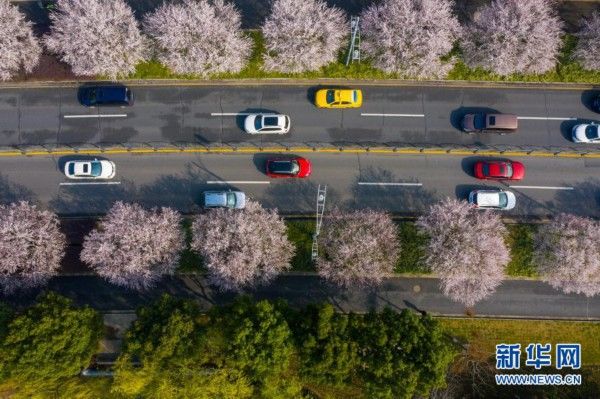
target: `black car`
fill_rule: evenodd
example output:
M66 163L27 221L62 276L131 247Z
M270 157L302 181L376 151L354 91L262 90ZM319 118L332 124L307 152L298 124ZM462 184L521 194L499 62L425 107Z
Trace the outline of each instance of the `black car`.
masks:
M133 105L134 99L133 92L127 86L87 86L79 89L78 97L81 104L88 107L99 106L129 106Z

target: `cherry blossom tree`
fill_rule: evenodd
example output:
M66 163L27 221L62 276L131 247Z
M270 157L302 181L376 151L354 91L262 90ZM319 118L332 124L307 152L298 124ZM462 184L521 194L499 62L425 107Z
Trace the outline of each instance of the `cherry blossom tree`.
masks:
M589 297L600 294L600 223L591 219L568 214L560 214L549 223L540 227L536 239L535 259L540 275L553 287L567 293L583 294Z
M392 272L398 258L400 246L397 234L397 228L387 213L371 210L360 210L345 213L336 208L326 216L319 239L320 249L320 256L317 261L317 269L320 276L333 283L346 288L357 285L359 286L379 284L386 275Z
M145 40L139 31L137 22L130 7L122 0L57 0L57 9L49 14L52 23L50 34L45 37L45 44L49 50L59 55L61 60L71 65L74 74L87 76L94 75L104 75L112 79L130 74L135 71L135 66L146 58L147 49Z
M192 249L202 255L207 268L210 282L223 290L239 291L246 286L253 286L256 282L265 283L271 280L278 274L290 268L290 261L294 253L294 246L288 241L285 223L275 210L267 210L263 208L255 201L248 201L244 210L224 209L213 209L197 217L192 226L193 237L191 245Z
M267 53L264 60L264 66L265 70L292 73L316 70L336 60L337 56L346 37L348 30L346 26L344 13L339 8L329 7L323 0L274 0L272 8L272 12L262 27Z
M66 242L65 236L60 230L58 217L52 212L40 210L34 205L24 202L7 205L0 205L0 287L6 294L10 294L19 289L25 289L43 285L53 276L57 274L65 250Z
M403 77L424 78L440 78L445 76L453 66L454 60L442 61L442 57L448 55L460 33L460 25L452 10L452 2L448 0L384 0L365 9L361 15L362 50L364 54L372 58L374 66L390 73L397 73Z
M465 29L464 40L461 45L465 61L470 67L480 67L501 75L508 75L514 73L544 73L554 68L559 51L562 45L562 23L553 7L553 0L494 0L489 4L484 6L476 12L472 20Z
M251 51L252 42L249 38L245 37L241 29L241 14L232 4L228 4L221 0L216 0L210 4L207 0L186 0L182 3L165 3L153 13L145 17L144 24L144 29L154 40L158 49L158 59L175 72L185 74L196 74L206 77L212 74L226 72L238 72L244 68Z
M184 240L181 225L181 217L178 212L170 208L146 210L138 204L129 204L118 201L114 204L105 217L93 231L84 239L83 248L80 255L81 260L90 265L98 274L114 284L139 290L151 287L165 274L172 274L177 266L180 258L180 253L184 247Z
M428 251L426 263L431 270L439 276L443 293L451 299L470 307L493 293L504 277L504 270L510 259L509 249L504 241L507 231L498 213L478 210L466 202L453 199L447 199L432 206L427 213L419 218L417 222L418 228L429 236Z
M589 16L591 17L582 19L580 31L577 34L578 40L576 48L574 52L574 57L579 60L582 65L585 69L592 70L600 69L600 49L598 46L600 39L600 12L596 11Z
M27 72L31 72L38 63L41 52L41 47L33 33L31 21L26 21L24 15L19 11L17 7L12 5L6 0L0 0L0 80L8 80L21 70Z

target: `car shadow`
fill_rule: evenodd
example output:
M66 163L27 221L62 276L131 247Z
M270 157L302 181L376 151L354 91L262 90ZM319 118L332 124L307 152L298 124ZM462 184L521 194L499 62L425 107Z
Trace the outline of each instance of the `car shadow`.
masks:
M581 93L581 103L589 110L596 113L599 112L595 110L593 104L596 99L600 94L600 90L586 90Z
M462 131L462 121L465 115L472 113L501 113L497 110L492 108L486 107L467 107L461 106L461 107L452 111L450 115L450 121L452 126L456 129Z

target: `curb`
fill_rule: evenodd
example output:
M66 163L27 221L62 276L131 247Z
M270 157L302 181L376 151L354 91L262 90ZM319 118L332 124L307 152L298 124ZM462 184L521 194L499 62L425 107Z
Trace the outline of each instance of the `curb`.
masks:
M251 154L267 152L306 153L375 154L404 155L441 155L464 156L472 155L487 156L504 156L550 158L593 159L600 158L600 152L577 152L572 150L556 151L532 150L528 151L524 150L517 151L511 150L489 150L477 148L454 149L434 148L419 148L377 147L350 148L336 147L315 147L305 146L289 147L285 146L277 147L231 147L227 146L213 147L176 147L170 146L149 148L147 146L136 148L84 148L80 149L70 148L42 149L38 147L30 149L26 148L21 149L15 148L0 150L0 157L8 157L59 156L83 154L88 155L120 155L127 154L138 155L161 154Z
M329 78L301 79L289 78L250 78L246 79L223 79L219 80L185 79L129 79L119 80L120 83L125 83L132 86L238 86L307 86L330 85L351 85L381 87L433 87L485 89L534 89L557 90L586 90L598 88L598 84L588 83L553 82L524 82L490 81L442 80L414 80L392 79L363 79ZM92 82L100 84L110 81L96 80L83 80L47 81L27 81L0 83L0 89L55 88L62 87L69 88Z

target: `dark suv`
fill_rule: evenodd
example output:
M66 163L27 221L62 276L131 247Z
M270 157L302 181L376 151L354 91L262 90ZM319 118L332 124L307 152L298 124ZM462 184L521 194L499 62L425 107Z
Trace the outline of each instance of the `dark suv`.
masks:
M129 106L133 105L134 99L133 93L127 86L87 86L79 89L78 97L81 104L88 107L99 106Z

